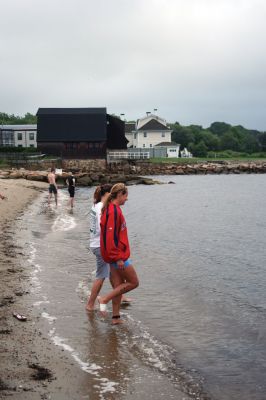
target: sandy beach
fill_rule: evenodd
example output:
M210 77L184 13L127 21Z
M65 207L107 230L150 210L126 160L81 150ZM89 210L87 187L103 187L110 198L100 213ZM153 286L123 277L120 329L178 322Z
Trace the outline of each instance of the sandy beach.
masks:
M42 333L41 321L32 315L32 305L26 300L29 292L29 283L28 272L22 267L24 254L22 249L13 241L13 236L15 221L27 207L43 190L47 190L47 184L42 182L36 182L24 180L0 179L0 193L7 198L0 201L0 229L1 233L0 250L0 352L1 359L0 368L0 398L7 397L14 399L34 399L67 398L76 399L80 398L78 391L73 383L78 370L62 351L62 349L57 350ZM27 321L21 321L14 317L14 312L27 316Z

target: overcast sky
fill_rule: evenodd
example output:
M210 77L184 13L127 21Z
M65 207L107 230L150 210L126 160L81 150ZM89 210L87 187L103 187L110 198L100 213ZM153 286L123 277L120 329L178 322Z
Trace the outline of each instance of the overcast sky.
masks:
M177 121L184 125L197 124L207 127L214 121L223 121L233 124L266 131L266 0L0 0L0 111L20 115L30 112L36 114L38 107L107 107L108 113L124 114L127 120L136 119L157 108L158 114L169 122Z

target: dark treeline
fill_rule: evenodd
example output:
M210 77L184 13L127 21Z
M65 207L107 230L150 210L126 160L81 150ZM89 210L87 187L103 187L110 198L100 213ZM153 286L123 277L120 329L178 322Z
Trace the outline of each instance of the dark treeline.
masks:
M222 122L215 122L205 129L198 125L182 126L178 122L169 125L173 131L172 136L172 140L181 145L181 149L185 147L195 156L201 157L207 156L212 157L218 152L223 152L225 156L235 153L240 153L239 155L246 155L266 152L266 132L262 132L255 130L249 130L240 125L235 126Z
M9 114L1 112L0 113L0 124L3 125L7 124L5 125L28 124L37 124L37 116L30 113L27 113L23 116L17 116L13 114Z

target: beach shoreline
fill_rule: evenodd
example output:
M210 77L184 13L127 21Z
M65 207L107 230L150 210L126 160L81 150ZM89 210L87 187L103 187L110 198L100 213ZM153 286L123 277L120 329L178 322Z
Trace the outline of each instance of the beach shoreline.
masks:
M0 398L9 397L13 399L29 399L67 398L76 399L80 398L78 389L74 384L76 375L81 373L77 366L73 365L67 354L55 346L43 333L42 319L33 314L33 306L27 299L30 290L29 273L26 267L26 258L22 248L15 243L14 237L16 226L16 221L28 206L48 187L47 183L23 180L0 179L0 192L7 198L0 201L0 230L1 234L0 249L0 349L1 356L0 373ZM13 314L25 315L28 320L24 321L15 318Z

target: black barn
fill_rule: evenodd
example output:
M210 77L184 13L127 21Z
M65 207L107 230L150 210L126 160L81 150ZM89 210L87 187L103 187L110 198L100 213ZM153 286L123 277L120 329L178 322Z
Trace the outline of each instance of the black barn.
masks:
M118 118L107 114L106 108L39 108L37 115L37 148L44 153L65 158L75 158L79 159L94 158L105 158L107 149L127 149L127 140L125 136L125 123Z

